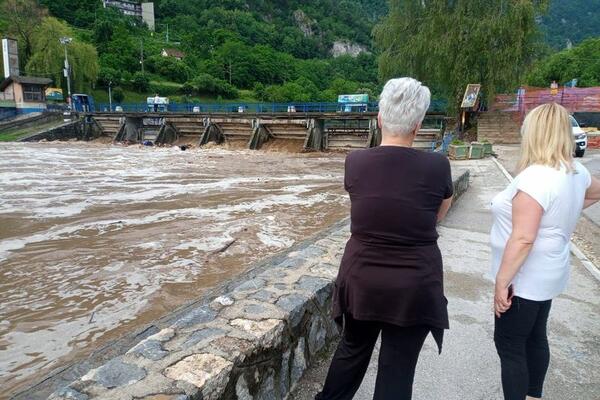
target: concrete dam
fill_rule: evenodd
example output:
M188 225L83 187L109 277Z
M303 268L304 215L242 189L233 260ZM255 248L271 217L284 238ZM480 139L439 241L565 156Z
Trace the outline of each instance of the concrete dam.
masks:
M115 113L88 113L85 118L98 135L109 136L116 142L139 143L151 143L155 145L168 145L176 143L203 146L212 143L219 144L228 143L240 148L259 150L267 143L278 140L285 140L295 142L305 151L348 150L378 146L381 140L381 133L378 127L376 113L267 113L256 114L238 113L203 114L195 113ZM420 131L414 147L431 150L441 138L443 126L443 115L427 115L425 127Z

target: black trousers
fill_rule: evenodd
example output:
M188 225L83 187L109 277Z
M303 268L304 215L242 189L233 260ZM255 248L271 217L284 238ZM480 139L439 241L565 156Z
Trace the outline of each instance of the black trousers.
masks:
M378 369L374 396L375 400L410 400L412 396L412 388L415 370L419 354L429 330L428 326L403 327L377 322L355 320L345 316L345 323L343 336L338 346L329 369L323 389L314 399L319 400L351 400L359 388L368 367L372 353L380 332L382 337L378 365Z
M523 400L528 396L542 398L543 385L548 367L550 355L547 337L547 322L552 300L544 301L533 301L514 296L511 308L495 320L495 327L494 338L496 347L501 363L501 374L504 396L504 400Z

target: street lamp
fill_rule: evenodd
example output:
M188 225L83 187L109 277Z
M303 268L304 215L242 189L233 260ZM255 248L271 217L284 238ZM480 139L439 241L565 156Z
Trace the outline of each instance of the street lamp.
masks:
M60 42L64 47L65 56L64 65L64 75L67 79L68 99L68 105L70 111L72 108L71 90L70 73L70 68L68 59L67 46L72 42L72 38L68 37L60 37Z

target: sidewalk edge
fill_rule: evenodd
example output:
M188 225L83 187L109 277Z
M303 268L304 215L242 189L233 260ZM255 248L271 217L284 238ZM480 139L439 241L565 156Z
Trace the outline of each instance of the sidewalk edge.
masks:
M571 239L570 243L571 245L571 253L577 258L596 280L600 281L600 270L584 253ZM513 180L513 178L502 164L494 157L491 157L493 161L509 182Z

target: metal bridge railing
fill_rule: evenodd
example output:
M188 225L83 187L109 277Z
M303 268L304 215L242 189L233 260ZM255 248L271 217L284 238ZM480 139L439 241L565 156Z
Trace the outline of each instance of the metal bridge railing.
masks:
M355 112L378 112L378 102L371 102L365 107L352 106L348 110L347 105L334 102L320 102L298 103L294 102L284 103L270 103L260 102L256 103L244 102L238 102L236 103L171 103L167 105L159 105L156 111L167 112L174 112L189 113L193 112L206 113L229 113L236 112L259 113L284 113L288 112L305 113L325 113L346 112L350 111ZM145 103L123 103L121 104L113 103L111 108L108 103L97 103L95 107L95 112L113 112L117 110L125 112L154 112L154 107ZM433 101L432 102L429 112L441 112L445 111L445 102Z

